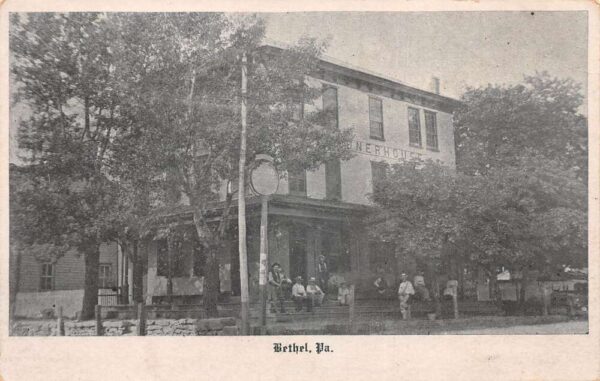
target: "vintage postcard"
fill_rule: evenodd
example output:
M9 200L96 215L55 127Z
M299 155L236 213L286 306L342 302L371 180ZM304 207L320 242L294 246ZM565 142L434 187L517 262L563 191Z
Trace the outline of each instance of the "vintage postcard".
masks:
M598 176L599 4L591 1L532 2L310 2L295 5L276 2L110 2L8 1L0 6L2 46L2 228L0 380L186 379L364 379L588 380L600 378L598 315Z

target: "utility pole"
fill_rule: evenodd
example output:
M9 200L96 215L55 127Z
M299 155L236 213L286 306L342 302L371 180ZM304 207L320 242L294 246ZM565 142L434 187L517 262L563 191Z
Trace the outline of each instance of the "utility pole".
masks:
M261 214L260 237L260 262L259 285L260 313L260 325L264 335L266 324L267 296L267 289L268 254L268 196L264 195L261 195Z
M242 55L242 63L241 96L242 100L241 107L241 134L240 147L239 170L238 203L238 230L239 252L240 274L241 312L241 335L248 335L250 330L249 317L248 267L247 262L246 231L246 224L245 181L246 151L247 120L246 122L247 112L246 108L247 96L247 59L245 51Z

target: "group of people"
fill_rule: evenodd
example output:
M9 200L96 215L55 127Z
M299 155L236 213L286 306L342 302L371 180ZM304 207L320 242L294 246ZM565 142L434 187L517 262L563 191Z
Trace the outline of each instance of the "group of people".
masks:
M272 264L268 277L270 308L272 313L286 313L285 300L290 299L294 302L296 311L301 311L305 308L309 313L315 307L323 304L328 288L329 274L325 256L321 255L316 265L316 277L310 277L305 286L302 276L295 277L294 282L286 277L280 264L276 263ZM396 292L389 286L381 270L373 283L376 297L391 298L396 294L399 301L401 314L403 319L410 319L410 303L413 299L427 302L431 300L429 291L426 286L425 278L422 272L417 273L411 282L406 274L401 274L401 281ZM338 287L337 301L341 305L350 305L352 296L351 287L343 280L337 283ZM457 281L449 281L443 293L445 299L456 295Z
M278 304L280 313L286 313L285 304L285 299L290 298L294 301L297 312L302 311L303 308L310 312L316 306L320 306L323 302L325 296L325 292L317 283L317 279L314 277L309 278L307 285L304 286L302 276L296 276L293 286L290 279L286 277L280 264L275 262L271 267L268 275L269 291L270 289L269 298L271 306L271 312L276 313Z
M325 255L320 255L316 264L315 269L316 277L310 277L305 287L302 276L296 276L293 283L290 279L286 277L282 267L279 263L273 263L268 274L270 310L274 313L287 313L285 306L285 300L290 299L294 302L296 311L301 311L305 308L309 313L314 307L321 306L324 302L326 293L329 292L329 271ZM351 293L350 288L342 279L338 284L338 295L337 299L340 305L347 305L350 303Z
M424 276L421 272L414 277L414 286L408 279L407 275L403 273L401 276L401 282L397 292L400 305L400 309L403 320L410 319L410 303L412 298L416 296L424 301L430 301L429 291L425 286ZM443 299L446 300L451 301L457 297L458 285L458 281L454 280L448 280L445 288L443 292Z

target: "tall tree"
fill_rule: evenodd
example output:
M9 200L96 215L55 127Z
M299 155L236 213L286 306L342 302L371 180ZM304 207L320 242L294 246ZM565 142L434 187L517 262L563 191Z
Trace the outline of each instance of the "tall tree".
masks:
M577 84L572 81L553 78L543 73L525 79L524 84L511 86L489 86L478 89L469 89L462 98L464 106L456 112L457 170L443 167L431 162L399 164L390 169L386 182L375 194L374 200L382 207L374 225L374 233L394 241L404 249L439 263L443 247L448 240L456 247L455 254L488 271L490 278L495 278L497 268L503 266L526 275L529 268L542 270L559 264L584 265L587 257L587 143L586 120L578 111L582 98Z
M48 243L75 248L85 256L85 285L82 318L92 317L97 300L99 245L109 239L110 227L107 223L113 201L113 185L106 176L106 166L120 121L119 104L109 42L114 39L109 29L105 28L105 18L99 14L83 13L69 14L47 13L14 14L11 19L10 44L12 74L17 84L18 100L27 104L31 112L28 118L24 118L19 131L19 148L26 153L23 157L34 178L32 195L43 207L36 224L29 227L35 233L29 243Z
M204 299L207 311L216 312L216 299L219 292L219 255L226 237L233 194L227 191L227 183L233 183L238 176L240 125L240 55L245 51L250 58L248 76L248 163L257 153L270 154L280 168L313 169L327 160L337 157L350 157L348 146L352 133L327 126L320 126L313 122L317 116L309 115L294 122L294 112L300 104L313 102L322 89L313 89L306 84L305 76L316 69L317 57L323 47L310 40L304 40L296 47L286 51L277 51L261 47L264 27L260 19L252 17L234 18L220 14L155 14L143 16L127 15L121 20L121 58L139 66L143 73L139 82L133 84L141 100L136 103L135 122L144 132L139 148L152 153L151 162L177 195L183 195L191 207L197 235L207 254ZM218 223L210 223L208 213L223 194L226 200L217 208L221 211Z
M583 98L580 85L571 79L562 79L551 77L546 71L532 76L525 76L523 83L509 86L490 85L479 88L469 88L462 96L463 107L455 112L455 136L458 170L467 173L477 173L484 174L491 168L517 165L522 156L542 156L553 159L560 158L561 166L566 169L575 169L582 180L587 182L587 120L580 112Z

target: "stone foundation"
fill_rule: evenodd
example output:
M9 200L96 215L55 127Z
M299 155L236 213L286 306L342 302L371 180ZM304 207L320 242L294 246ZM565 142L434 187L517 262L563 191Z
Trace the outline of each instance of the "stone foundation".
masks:
M146 335L151 336L204 336L239 335L239 329L235 318L214 318L212 319L149 319L146 323ZM10 336L57 336L57 320L21 320L13 323L10 332ZM109 320L102 323L104 336L130 336L136 334L137 320ZM65 321L65 336L96 336L95 321L85 321L79 322Z

